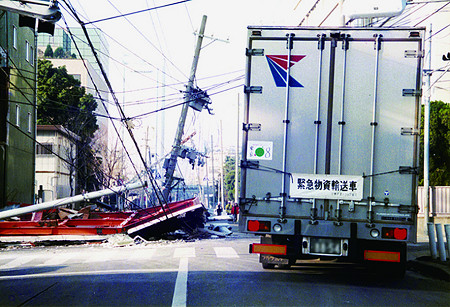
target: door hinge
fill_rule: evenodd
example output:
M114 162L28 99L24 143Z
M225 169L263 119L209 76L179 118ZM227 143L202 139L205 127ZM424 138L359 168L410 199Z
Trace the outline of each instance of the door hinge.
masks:
M261 124L255 123L251 123L245 124L244 122L243 126L243 130L246 131L261 131Z
M246 56L264 56L264 49L248 49L247 47L246 52Z
M413 96L420 97L422 95L422 91L421 90L411 89L403 89L402 92L402 96Z
M401 135L419 135L419 134L418 130L410 127L402 127L401 130Z
M262 88L263 90L262 86L245 86L244 88L244 92L247 93L255 93L262 94Z
M405 50L404 53L404 57L407 58L419 58L423 57L423 53L422 51L414 50Z

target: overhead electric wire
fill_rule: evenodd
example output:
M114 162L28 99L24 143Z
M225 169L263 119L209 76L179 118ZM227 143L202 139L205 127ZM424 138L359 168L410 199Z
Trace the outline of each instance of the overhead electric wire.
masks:
M150 8L145 9L128 13L120 13L120 15L113 16L97 20L84 23L86 25L111 20L113 19L125 17L125 18L128 16L137 14L149 11L158 9L175 5L191 1L193 0L183 0L181 1L167 4L156 7Z
M119 105L114 93L112 90L111 85L107 84L110 89L110 92L114 99L114 101L118 107L122 122L123 121L127 121L130 119L125 117L125 114L123 114L123 110L121 110L120 105ZM142 156L136 143L136 141L133 136L132 132L129 127L126 127L129 132L131 137L132 137L133 143L134 141L137 149L138 149L138 153L141 157L141 161L142 159L145 167L145 162L142 158ZM83 26L75 10L64 0L65 3L69 8L80 24ZM99 61L99 60L96 55L93 47L91 42L89 40L88 34L85 32L87 32L84 27L83 28L83 30L89 42L91 49L93 49L93 52L96 57L97 62L101 63ZM105 81L109 83L106 76L104 75ZM220 85L215 85L214 88L218 87ZM104 74L105 73L102 69L102 74ZM100 67L101 68L102 68L100 64Z
M151 13L155 13L159 26L161 33L162 40L164 44L164 48L163 48L161 44L161 40L159 37L158 32L155 26L155 35L157 36L158 40L158 42L160 45L161 50L165 49L165 50L169 57L171 57L170 52L170 51L167 46L168 46L165 33L164 32L164 28L162 25L161 20L159 14L159 10L155 10L154 12L149 12L149 14L152 20L152 24L153 22L153 14ZM155 0L153 0L153 6L156 6ZM148 0L146 0L147 7L149 7L148 2ZM186 4L183 5L186 6Z
M188 18L190 22L192 30L193 31L195 31L195 29L190 15L189 10L186 4L183 6L185 6L186 12L188 16Z
M129 153L124 144L124 142L120 136L120 134L117 128L114 123L114 122L111 121L114 129L127 155L131 162L133 167L137 174L137 170L136 167L132 161L131 157ZM80 58L83 59L83 58L76 42L73 40L72 33L69 28L63 16L63 19L71 36L78 53L79 53ZM98 88L94 81L92 76L87 68L88 67L85 67L91 80L92 81L97 92ZM107 114L108 118L112 118L109 113L108 109L104 104L104 108ZM126 125L126 118L125 121L121 115L122 120L122 124ZM88 40L89 40L89 38L86 30L85 34ZM98 62L99 66L101 66L101 62ZM94 54L95 54L95 50L92 50ZM110 93L112 89L110 86ZM84 61L83 60L84 65L86 65ZM109 84L109 79L108 82Z
M447 73L450 71L450 63L448 64L443 68L446 68L446 70L442 72L442 74L437 78L434 81L429 87L431 88L432 87L437 83L438 83L441 78Z
M113 90L112 86L106 73L96 53L92 43L88 34L86 28L74 9L71 5L67 3L67 0L63 0L64 2L73 13L77 20L80 24L91 48L91 49L104 78L119 111L120 116L124 120L124 124L127 119L123 111ZM165 210L163 204L166 204L167 202L164 198L152 174L148 169L144 158L141 152L131 129L128 125L125 125L130 136L136 148L138 154L145 168L146 172L149 177L152 187L155 192L157 198L160 203L161 207L165 214ZM132 161L130 155L129 158L137 174L138 173ZM116 128L115 129L118 136L119 134ZM113 124L114 128L116 126Z
M179 95L184 93L180 92L178 93L174 93L167 95L148 98L145 98L138 100L124 102L125 107L126 106L130 106L147 104L151 104L161 102L165 102L183 99L180 97L176 97L168 99L163 99L170 96L174 96ZM206 87L206 91L213 89L218 88L233 82L240 80L244 78L244 75L241 75L227 81L218 84L214 84ZM208 79L209 78L204 78L200 80ZM223 75L218 75L221 76Z
M44 145L31 136L29 135L21 129L16 125L12 123L7 119L6 118L6 122L11 126L15 128L23 134L25 135L39 145L44 146ZM73 164L69 161L62 157L58 154L47 148L48 151L52 152L52 154L53 154L65 162L74 167L78 170L78 168ZM34 105L27 96L22 93L23 97L29 102L24 104L32 105L34 108L38 107ZM10 82L11 85L14 85L14 83ZM52 126L55 126L59 131L59 128L54 125Z
M130 90L118 91L114 92L117 94L124 93L131 93L143 91L150 90L158 89L159 87L157 84L156 86L134 89ZM241 72L244 70L240 69L238 70L237 70L220 74L207 77L199 78L196 80L201 81L209 79L216 78L236 73ZM165 84L165 86L185 85L185 82L181 82L169 84ZM178 93L168 94L171 95L180 93L181 91L177 89L176 90ZM93 89L95 88L85 86L85 88L89 89ZM100 92L104 92L109 93L109 92L104 90L100 90ZM163 96L158 96L161 97L165 97Z
M128 23L136 30L138 34L144 38L157 52L165 59L178 71L187 79L188 79L188 75L187 77L184 72L179 68L168 58L167 57L162 50L158 49L142 32L142 31L137 28L126 16L123 16ZM113 8L117 10L120 14L121 13L119 9L109 0L107 0ZM186 0L189 1L191 0ZM185 2L187 1L182 1Z
M13 127L28 138L32 140L35 143L45 148L46 148L46 150L50 152L57 157L68 164L68 165L75 166L73 163L67 160L63 157L57 153L45 146L45 143L42 143L25 132L19 127L12 123L7 119L6 118L6 122L12 127Z
M131 117L128 118L130 119L136 119L145 117L149 115L157 113L169 109L183 105L191 102L195 100L190 100L188 101L184 101L178 104L173 105L164 107L157 110L152 111L141 114ZM239 84L239 85L220 91L216 93L210 94L209 96L215 95L220 93L234 89L242 86L244 84Z
M16 86L15 83L10 81L9 84L15 88L24 98L28 102L23 102L15 101L10 99L9 101L17 104L24 104L32 106L35 110L40 107L34 103L29 96L31 95L33 96L38 93L35 91L35 87L37 84L37 79L33 79L31 80L35 81L34 85L29 84L26 80L25 81L30 87L34 92L31 94L24 93L22 89ZM16 125L12 123L6 118L6 122L11 126L30 139L36 144L45 147L45 145L37 140L37 139L33 137ZM80 167L79 167L72 162L66 159L57 153L47 147L45 148L54 155L59 158L77 171L80 171ZM14 70L18 71L19 75L16 75L23 79L32 79L26 77L22 73L22 71L26 71L30 73L32 72L18 67L8 54L8 58L10 63L12 63ZM59 132L66 133L60 130L58 126L60 124L52 124ZM111 187L107 186L105 187L111 190ZM104 173L107 178L109 175ZM34 64L37 65L37 60ZM85 147L89 144L84 144ZM5 74L7 72L3 71ZM38 77L36 74L36 78Z
M10 126L14 128L22 134L33 141L36 144L41 146L51 153L53 155L57 157L66 163L70 166L74 167L75 170L78 171L80 170L80 167L78 167L70 161L60 155L54 151L48 148L45 143L42 143L37 140L12 123L7 119L6 120L6 121ZM120 197L125 197L122 195L112 190L112 187L108 186L104 186L108 189L112 191L116 194L122 196ZM105 177L110 177L108 174L104 173ZM56 125L52 125L55 127L60 131L58 127ZM125 198L126 199L130 202L133 202L129 199Z
M152 12L150 11L148 11L149 15L152 25L152 29L153 29L156 36L156 37L160 50L163 51L163 47L162 47L160 38L157 29L156 31L156 26L154 21L153 19ZM145 1L147 8L150 8L148 1L149 0L145 0ZM156 6L156 5L154 1L153 2L155 8ZM158 12L158 10L155 11Z
M407 13L403 15L403 14L392 24L388 27L393 27L397 24L408 18L408 17L412 15L416 12L422 8L426 6L426 4L423 4L423 5L415 9L411 12L407 12Z
M176 97L169 99L160 99L162 98L170 96L182 94L183 93L175 93L168 95L149 98L133 101L124 102L123 105L127 107L138 105L152 104L157 103L162 101L166 103L172 101L180 101L184 97ZM245 77L242 75L235 78L218 84L211 85L206 89L209 90L216 89L222 87L226 85L243 79ZM152 111L149 113L151 114L166 110L175 107L185 104L183 103L177 103L179 104L169 105L164 108ZM240 86L242 85L238 85L229 89L223 90L226 91ZM96 113L99 116L105 117L109 117L104 115ZM214 95L223 92L223 91L211 94ZM111 118L115 120L121 120L118 118ZM130 117L127 119L133 119L136 117ZM148 112L144 114L149 115ZM107 102L111 104L113 102ZM140 115L136 116L139 117ZM222 75L217 75L220 76Z
M163 70L151 63L146 60L134 52L130 49L123 45L110 35L105 32L103 32L105 35L123 48L131 54L135 56L141 60L145 63L152 67L166 76L176 81L180 84L183 84L183 82L175 77L168 74ZM166 85L160 82L156 81L156 82L162 84L163 86L167 86ZM120 63L122 65L124 64L119 62L117 63Z
M106 36L127 51L155 69L163 74L176 81L180 84L184 84L185 83L172 76L168 74L163 70L151 63L134 52L130 49L123 45L123 44L107 33L103 31L94 25L94 27L102 32ZM132 69L120 61L115 59L104 53L101 50L95 49L96 51L101 53L115 62L122 66ZM171 63L178 70L183 74L166 56L160 51L154 46L153 46L157 51ZM162 86L166 86L166 85L146 75L146 77L156 82L161 84ZM61 7L66 11L75 19L76 19L71 11L65 9L67 8ZM74 35L84 43L88 45L84 40ZM151 44L152 44L148 39L144 36L145 39ZM135 26L135 28L139 33L139 31ZM83 17L86 19L88 18ZM133 26L134 25L130 22Z
M450 1L446 3L441 7L435 11L431 14L426 17L416 24L413 26L416 26L420 24L429 18L437 13L450 4Z
M170 78L178 82L178 84L184 84L183 82L172 76L168 74L163 70L151 63L137 54L127 47L110 35L94 25L94 28L100 31L107 37L125 50L153 68L158 71ZM114 58L100 50L94 48L96 52L100 53L114 62L124 67L134 71L135 70L126 65L121 61ZM145 77L162 85L163 87L167 85L154 79L147 75ZM78 36L72 33L72 35L85 44L89 47L88 43ZM76 20L72 13L63 6L61 7L67 12ZM65 29L62 26L61 29ZM67 23L66 26L68 28Z

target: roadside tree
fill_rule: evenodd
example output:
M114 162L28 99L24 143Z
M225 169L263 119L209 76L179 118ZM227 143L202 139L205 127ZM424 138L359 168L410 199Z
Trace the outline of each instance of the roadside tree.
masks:
M432 101L430 104L430 133L429 148L430 152L429 167L429 181L430 186L450 186L450 104L442 101ZM424 107L422 106L421 126L420 137L420 156L419 179L419 184L423 186L423 172L424 150Z
M226 201L230 201L234 203L235 179L236 181L235 162L235 157L227 156L226 159L224 166L224 182ZM238 177L239 179L239 175L238 173Z
M62 125L80 137L80 141L77 145L78 149L76 157L72 157L72 165L77 171L77 185L78 189L76 192L95 190L101 187L101 182L98 182L96 172L102 172L98 167L97 156L92 147L92 142L94 135L98 128L96 117L94 113L97 107L97 103L91 94L86 94L85 88L81 86L81 83L72 76L68 74L65 67L54 67L50 61L46 60L38 60L38 91L37 123L45 125Z

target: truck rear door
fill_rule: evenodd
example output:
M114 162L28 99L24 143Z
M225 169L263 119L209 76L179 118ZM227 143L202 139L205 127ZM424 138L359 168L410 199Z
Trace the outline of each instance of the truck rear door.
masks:
M420 108L421 64L423 29L330 29L249 27L247 59L246 102L243 149L241 203L243 209L241 230L248 232L247 217L265 216L284 223L284 234L295 234L295 220L327 220L336 222L387 223L408 225L408 239L414 239L416 216L416 176L418 161L418 139Z

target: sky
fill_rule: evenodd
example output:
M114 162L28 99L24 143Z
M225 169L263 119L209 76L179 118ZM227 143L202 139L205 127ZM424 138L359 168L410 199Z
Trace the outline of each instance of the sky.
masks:
M247 26L252 25L270 25L293 26L298 23L298 12L294 10L298 0L226 0L193 0L137 14L93 23L86 26L100 28L107 35L110 51L109 76L118 101L122 106L127 117L133 119L133 132L138 143L142 146L148 144L153 151L169 152L174 138L180 112L181 106L171 108L163 112L154 112L163 107L168 107L181 103L190 72L197 37L194 33L199 30L203 14L207 16L205 35L196 74L196 85L210 94L214 116L205 111L199 112L190 111L185 128L185 135L196 134L186 145L194 146L201 151L210 146L211 139L216 146L222 141L224 147L235 146L238 132L237 107L239 100L241 118L243 111L243 91ZM85 23L132 12L179 2L181 0L137 0L129 1L107 0L70 0L71 4ZM67 12L64 1L59 1L65 19L69 26L78 26L73 17ZM115 107L110 104L110 111L113 116L118 114ZM221 126L223 131L221 140L218 133ZM62 19L57 25L66 27ZM115 134L110 125L110 136ZM126 144L132 147L130 141L126 139Z

